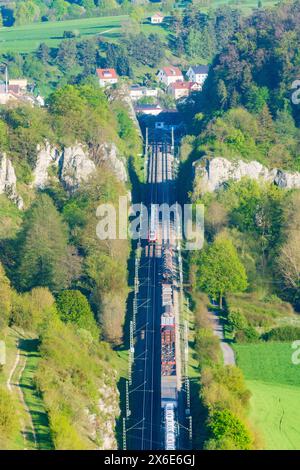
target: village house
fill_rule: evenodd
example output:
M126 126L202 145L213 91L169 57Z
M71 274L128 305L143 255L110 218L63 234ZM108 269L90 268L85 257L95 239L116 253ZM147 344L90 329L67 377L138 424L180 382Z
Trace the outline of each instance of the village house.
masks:
M118 77L116 72L115 69L110 68L104 69L98 68L96 71L99 81L99 83L100 87L104 87L110 85L116 84L118 81Z
M151 23L154 24L160 24L162 23L164 19L164 15L162 13L158 12L157 12L151 16Z
M205 65L198 65L194 66L190 66L186 74L190 82L195 82L202 86L208 76L209 66Z
M141 98L146 97L157 97L158 93L158 90L156 89L152 89L148 88L138 85L132 85L130 88L130 96L133 101L135 101Z
M28 80L23 78L19 78L21 79L9 79L9 86L14 87L19 87L17 88L21 91L26 91L28 86Z
M168 67L164 67L160 69L157 75L157 79L168 87L170 84L179 81L184 81L184 79L182 73L178 67L170 66Z
M200 91L198 90L202 87L200 85L195 82L191 82L182 81L178 82L175 82L171 84L168 88L168 94L169 94L176 100L189 96L190 93L196 91Z
M34 102L34 97L26 93L27 89L28 83L27 79L11 79L5 82L0 84L0 104L4 105L11 101L23 101Z

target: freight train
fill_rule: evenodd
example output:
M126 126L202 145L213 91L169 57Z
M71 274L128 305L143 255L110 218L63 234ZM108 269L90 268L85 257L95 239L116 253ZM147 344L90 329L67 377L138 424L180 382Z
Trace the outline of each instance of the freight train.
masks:
M161 403L164 438L164 448L167 450L175 450L178 437L177 421L176 417L178 404L177 389L177 375L176 352L176 322L174 308L174 291L175 269L173 251L169 245L165 244L162 248L162 269L161 273L162 281L162 304L161 327Z

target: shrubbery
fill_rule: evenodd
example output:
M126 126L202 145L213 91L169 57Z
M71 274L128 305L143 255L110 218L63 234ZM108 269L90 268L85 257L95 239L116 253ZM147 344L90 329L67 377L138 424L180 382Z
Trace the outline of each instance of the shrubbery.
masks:
M300 338L300 327L292 326L293 325L288 325L286 326L285 326L274 328L267 332L262 336L263 339L267 341L290 341L299 340Z

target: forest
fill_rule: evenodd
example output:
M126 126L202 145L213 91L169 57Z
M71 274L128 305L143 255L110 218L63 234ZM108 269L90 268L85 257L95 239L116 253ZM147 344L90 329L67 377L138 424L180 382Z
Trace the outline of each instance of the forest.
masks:
M194 94L180 106L185 116L190 135L184 138L181 147L181 180L185 188L180 187L180 193L195 203L203 204L205 209L205 244L202 252L188 255L191 295L195 317L195 348L198 352L201 372L200 400L206 411L206 423L204 447L212 449L253 448L299 448L299 432L289 430L293 421L292 403L299 388L299 371L285 363L293 341L299 339L300 283L299 190L275 185L262 176L260 180L247 177L229 179L214 192L206 192L195 165L218 158L231 162L239 168L240 162L259 162L267 168L284 170L299 176L300 141L299 124L299 106L292 101L292 84L299 76L299 24L300 2L283 2L278 8L270 10L259 9L236 24L230 40L214 58L201 94ZM234 387L226 376L229 372L220 359L221 354L209 320L212 311L217 311L225 339L235 351L237 362L230 373L236 374ZM277 406L275 401L262 420L258 410L274 396L281 401L285 413L287 440L275 429ZM277 361L277 354L283 354L277 368L272 368L271 361ZM286 395L281 395L279 390L282 385ZM270 358L268 373L265 363ZM291 388L289 392L284 388L288 384ZM251 359L256 357L256 366Z
M1 194L0 215L1 226L0 245L0 295L1 311L0 338L11 344L12 335L20 335L19 343L27 339L27 346L36 348L32 352L40 357L34 378L35 389L42 397L48 422L49 446L58 449L77 449L101 447L106 439L110 440L110 445L115 446L114 422L119 412L117 383L120 377L117 354L112 349L123 343L123 330L128 292L127 264L131 246L127 240L100 241L96 234L96 209L102 202L118 204L118 196L127 194L129 186L117 178L110 167L101 161L98 149L107 142L113 142L129 166L135 167L140 146L140 137L124 102L116 97L109 105L107 96L97 87L88 84L79 86L69 85L58 89L50 95L45 108L34 108L28 105L12 105L1 109L1 150L10 158L17 175L17 189L25 202L22 211L5 195ZM43 189L36 190L33 183L39 148L45 141L59 149L71 148L80 141L95 163L95 171L82 187L72 189L59 178L59 167L54 164L48 168L48 182ZM12 446L20 432L15 415L9 415L1 428L1 447ZM0 415L14 405L0 381ZM100 395L106 388L110 390L113 411L106 412L105 396ZM112 425L108 432L98 424L107 421ZM96 430L91 429L89 413L94 416ZM38 444L43 449L44 437L37 436ZM102 411L98 406L99 400L103 400Z

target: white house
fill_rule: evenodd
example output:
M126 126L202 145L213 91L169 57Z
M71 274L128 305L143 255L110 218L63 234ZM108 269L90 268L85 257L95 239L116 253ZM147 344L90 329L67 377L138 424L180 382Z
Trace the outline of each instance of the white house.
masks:
M116 73L115 69L110 69L112 68L106 69L102 69L98 68L96 71L99 81L100 88L105 86L114 84L118 82L118 77Z
M157 97L158 93L158 90L156 89L152 89L148 88L138 85L132 85L130 88L130 96L133 101L137 100L143 97Z
M164 19L164 15L162 13L158 12L157 12L151 16L151 23L154 24L160 24L162 23Z
M129 93L130 91L130 96L132 100L137 100L143 97L144 95L144 90L142 86L138 85L132 85L130 88Z
M25 90L27 89L28 84L28 80L26 79L9 79L9 85L12 86L18 86L20 89Z
M179 81L184 81L184 79L182 73L178 67L168 66L170 67L164 67L160 69L157 75L157 79L168 87L170 84Z
M186 74L190 82L195 82L202 86L208 75L209 67L210 66L204 65L198 65L194 66L190 66Z

